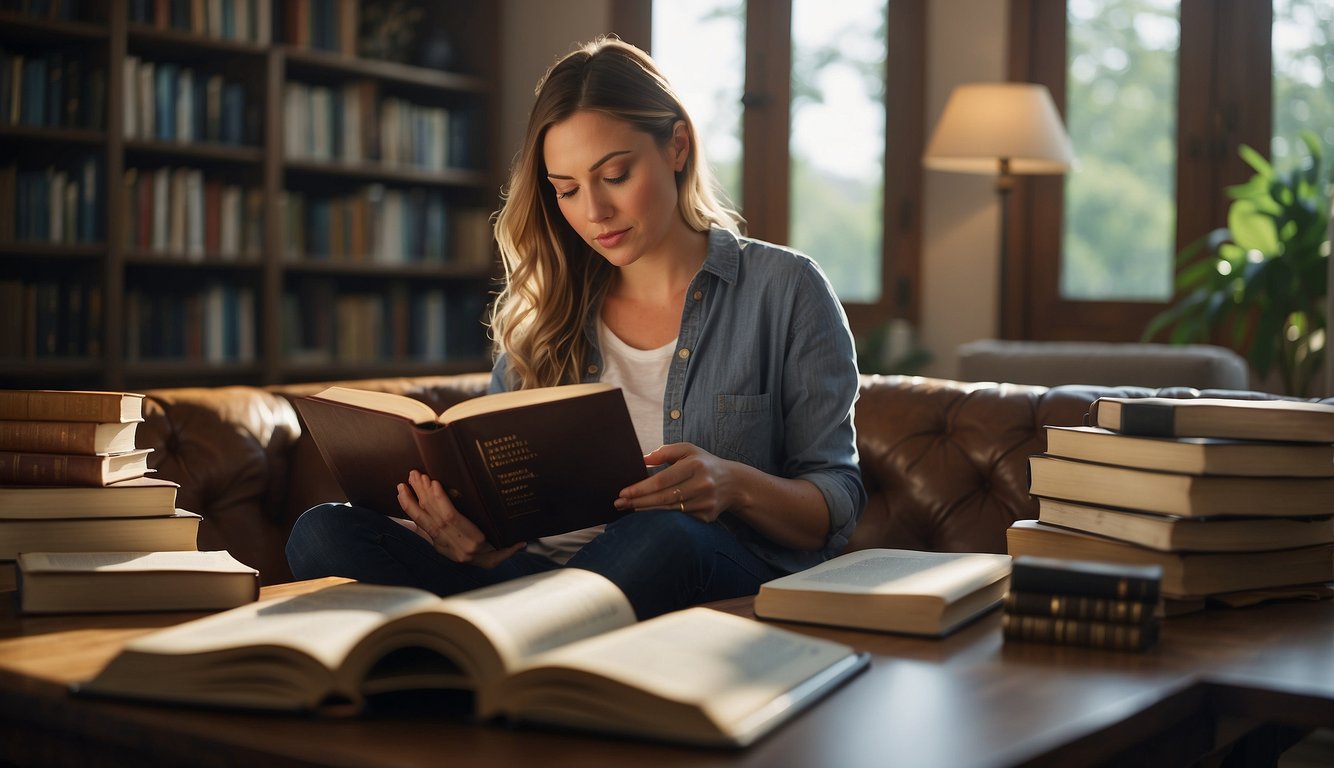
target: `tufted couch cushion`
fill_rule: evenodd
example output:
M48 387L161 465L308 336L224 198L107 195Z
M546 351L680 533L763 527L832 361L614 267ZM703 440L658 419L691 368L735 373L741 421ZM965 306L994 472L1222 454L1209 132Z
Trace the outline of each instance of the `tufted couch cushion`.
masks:
M1223 396L1260 399L1274 396L1256 392L1071 385L1055 387L966 382L898 376L864 376L856 409L860 463L870 499L849 548L892 547L942 551L1005 551L1004 531L1015 519L1036 517L1036 503L1027 496L1027 456L1045 449L1044 424L1081 425L1090 403L1099 396ZM265 584L291 580L282 549L292 525L305 508L340 497L338 486L303 427L291 401L329 385L323 383L258 387L149 389L138 444L155 449L149 460L160 476L181 483L178 505L204 516L199 542L200 549L224 548L259 570ZM414 396L438 409L486 392L487 373L465 375L367 380L339 383Z

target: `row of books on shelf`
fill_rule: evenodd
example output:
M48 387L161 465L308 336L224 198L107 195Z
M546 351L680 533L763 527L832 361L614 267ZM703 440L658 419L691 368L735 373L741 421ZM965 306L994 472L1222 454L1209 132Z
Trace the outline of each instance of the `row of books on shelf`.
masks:
M136 56L126 56L123 61L123 124L125 138L169 142L207 142L231 145L258 145L260 136L259 110L253 99L247 100L246 86L236 78L170 62L156 62L143 60Z
M1161 568L1161 591L1169 614L1201 607L1209 600L1238 605L1277 593L1321 592L1334 574L1334 406L1315 402L1284 400L1103 398L1093 403L1087 427L1047 427L1047 451L1029 458L1029 490L1039 503L1038 519L1017 521L1006 533L1010 555L1065 558Z
M45 278L36 280L20 279L0 279L0 329L0 360L11 361L74 357L94 357L102 353L103 316L103 292L99 284L76 278Z
M452 263L483 267L491 263L489 211L447 203L444 192L417 187L399 190L371 184L353 194L338 196L316 196L290 190L283 192L283 251L289 261L308 259L358 263L399 264L437 264Z
M105 68L84 52L72 50L47 50L40 53L13 51L0 46L0 126L56 127L101 130L105 124L107 83Z
M228 40L268 45L273 37L273 0L129 0L128 19L132 23ZM284 0L284 4L288 2L298 2L302 0Z
M334 282L307 278L295 289L286 293L283 300L284 358L299 363L360 362L403 360L435 361L479 357L484 352L478 330L485 298L437 289L409 289L404 283L395 283L382 293L340 293Z
M199 168L163 166L155 169L133 168L125 170L122 187L126 209L125 228L126 246L132 250L166 254L192 261L201 261L210 258L233 261L239 259L258 260L263 248L263 192L257 187L248 187L208 176Z
M258 598L258 572L222 551L199 552L196 545L201 516L176 507L178 484L153 477L147 461L151 450L136 447L137 428L143 420L143 396L134 393L27 390L0 390L0 560L15 562L21 610L27 613L93 612L157 610L204 610L230 608Z
M0 0L0 10L20 13L38 18L61 21L74 21L82 19L87 3L83 0Z
M358 80L336 88L293 81L284 84L284 150L288 159L351 163L374 161L389 166L440 170L453 167L469 167L474 149L473 123L478 119L477 111L464 107L456 109L420 104L399 97L378 95L378 85L369 80Z
M103 240L103 217L100 211L101 164L96 157L91 157L62 167L50 166L33 170L21 170L15 165L0 166L0 242L93 243Z
M126 358L130 360L161 359L200 361L211 363L237 362L246 363L256 360L256 308L255 291L250 287L220 282L211 282L185 291L155 292L133 289L127 292L125 300Z

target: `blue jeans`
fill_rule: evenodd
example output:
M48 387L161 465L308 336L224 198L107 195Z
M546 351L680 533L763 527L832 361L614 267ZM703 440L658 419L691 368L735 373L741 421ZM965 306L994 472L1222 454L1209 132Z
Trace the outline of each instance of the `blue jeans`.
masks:
M627 515L609 524L604 533L587 544L566 565L602 574L623 590L640 620L699 603L756 593L760 584L784 574L752 553L722 525L706 523L673 510L646 510ZM297 520L286 547L287 559L296 579L342 576L370 583L415 586L446 596L563 566L546 558L521 551L492 569L457 563L435 551L426 540L379 513L346 504L326 503L308 510Z

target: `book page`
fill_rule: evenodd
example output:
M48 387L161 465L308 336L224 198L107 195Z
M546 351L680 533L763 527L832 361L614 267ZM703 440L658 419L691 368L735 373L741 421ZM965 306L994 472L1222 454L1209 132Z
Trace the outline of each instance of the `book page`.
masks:
M571 705L573 720L581 720L599 709L625 721L626 730L671 732L669 724L653 722L670 716L670 712L687 719L686 711L702 713L722 734L748 730L748 719L772 719L775 702L782 706L784 696L854 652L849 646L796 633L698 606L670 613L545 654L511 680L505 695L517 695L519 716L528 705L551 714L553 706L542 701L546 697ZM668 701L688 705L688 709L654 707L638 700L633 707L616 698L617 689L606 690L587 684L565 686L543 673L553 668L580 670ZM525 690L525 677L535 683Z
M247 646L270 645L289 647L307 654L330 669L336 668L359 641L378 626L394 618L438 606L441 600L431 593L412 588L348 583L293 597L254 603L146 635L126 643L126 651L155 654L196 654Z
M169 571L254 572L252 568L238 561L226 551L185 551L128 552L40 553L21 553L18 560L20 568L27 573L52 572L120 572Z
M448 408L439 417L440 423L447 424L479 414L556 401L605 391L615 388L608 384L596 381L596 383L574 384L498 393L469 399Z
M873 549L849 553L804 571L765 584L766 590L805 590L856 594L927 595L954 599L995 581L1009 571L1009 557L1005 555L978 553L936 553L901 550Z
M632 624L636 621L633 609L620 589L604 577L589 571L570 568L545 572L447 598L443 602L442 609L463 617L481 629L493 644L507 672L519 666L525 658L589 637Z
M434 410L423 402L404 395L334 386L326 389L312 396L317 399L350 405L403 417L417 424L428 424L434 422L437 416Z

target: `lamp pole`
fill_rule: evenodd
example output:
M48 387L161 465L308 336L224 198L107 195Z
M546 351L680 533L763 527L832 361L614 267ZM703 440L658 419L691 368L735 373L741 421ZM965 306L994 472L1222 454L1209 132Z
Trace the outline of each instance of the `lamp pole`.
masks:
M995 187L999 204L1000 227L999 232L998 263L997 326L996 330L997 338L1006 339L1006 326L1009 268L1008 249L1010 206L1011 193L1015 185L1015 179L1011 171L1011 159L1002 156L999 160L999 169Z

